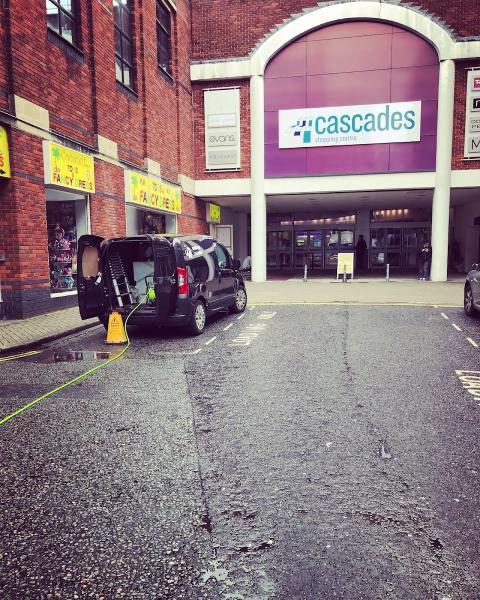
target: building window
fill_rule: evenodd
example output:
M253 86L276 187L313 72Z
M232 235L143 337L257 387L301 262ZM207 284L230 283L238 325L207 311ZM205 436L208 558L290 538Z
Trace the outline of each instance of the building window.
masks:
M49 29L54 31L63 38L72 44L76 46L76 27L75 0L46 0L47 25Z
M157 39L157 61L160 68L161 68L170 75L172 74L171 55L171 13L163 3L161 0L157 0L156 5L156 17Z
M134 86L133 53L132 22L132 0L113 0L113 4L115 21L115 59L116 79L132 90Z

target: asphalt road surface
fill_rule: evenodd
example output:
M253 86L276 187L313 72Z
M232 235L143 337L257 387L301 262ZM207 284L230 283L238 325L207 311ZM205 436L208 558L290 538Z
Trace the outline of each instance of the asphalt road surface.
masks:
M327 600L478 600L480 596L480 397L474 390L480 375L480 322L465 318L459 309L399 307L303 306L256 306L240 317L225 314L211 322L204 335L193 339L181 333L132 330L132 346L126 355L90 376L31 407L0 427L0 600L89 599ZM103 360L92 351L117 351L103 344L104 330L97 328L46 347L38 354L1 363L0 418Z

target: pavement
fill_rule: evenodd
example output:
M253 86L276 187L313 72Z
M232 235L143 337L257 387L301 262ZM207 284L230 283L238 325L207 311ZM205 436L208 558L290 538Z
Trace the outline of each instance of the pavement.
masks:
M366 305L402 305L460 307L463 302L463 288L464 278L459 276L445 283L427 282L404 278L393 278L388 282L378 278L358 278L346 283L325 277L310 279L305 283L300 277L283 281L271 280L261 283L246 281L249 305L258 304L336 304ZM31 346L56 339L98 325L97 318L81 321L77 306L21 320L0 321L0 353L26 349Z

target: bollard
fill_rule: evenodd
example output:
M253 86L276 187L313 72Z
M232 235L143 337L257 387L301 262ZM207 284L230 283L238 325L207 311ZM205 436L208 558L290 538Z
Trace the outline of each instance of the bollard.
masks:
M387 262L386 269L386 282L389 282L390 280L390 266Z
M346 283L347 281L346 266L344 263L343 270L343 283Z
M305 264L304 267L304 273L303 282L307 283L307 264Z

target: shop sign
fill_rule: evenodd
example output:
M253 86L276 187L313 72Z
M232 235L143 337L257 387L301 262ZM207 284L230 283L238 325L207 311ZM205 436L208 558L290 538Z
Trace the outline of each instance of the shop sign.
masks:
M464 157L472 159L480 159L480 137L479 139L480 128L480 70L469 70L467 77L466 106L465 137L464 142Z
M0 126L0 177L9 178L11 177L9 154L8 138L6 129L2 126Z
M288 148L356 145L405 142L418 142L420 138L421 114L421 101L416 101L395 103L352 106L329 107L286 110L279 110L279 148Z
M354 253L338 253L337 268L337 279L342 278L344 273L352 278L353 278L354 268Z
M240 150L240 88L228 88L226 89L210 89L204 90L205 143L206 168L215 170L236 169L240 168L241 157Z
M221 223L221 207L212 203L206 203L206 219L208 223Z
M146 176L140 173L133 171L125 171L125 191L126 201L141 206L152 209L157 209L166 212L181 214L181 188L172 184Z
M43 141L45 183L51 185L92 193L95 193L94 162L93 157L52 142Z

